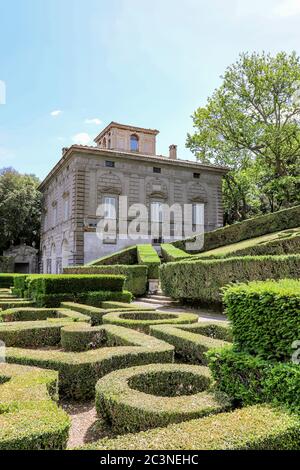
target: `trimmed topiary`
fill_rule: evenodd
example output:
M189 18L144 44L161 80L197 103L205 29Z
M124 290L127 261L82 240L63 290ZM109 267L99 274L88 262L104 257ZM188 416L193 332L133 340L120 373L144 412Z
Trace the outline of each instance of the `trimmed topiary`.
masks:
M189 325L155 325L150 327L150 334L173 345L175 348L175 353L177 357L185 362L199 364L207 364L208 362L206 355L207 351L225 346L232 338L230 326L225 322L211 322L202 322Z
M161 253L163 258L165 262L168 262L179 261L186 258L190 258L191 256L190 254L180 249L175 247L174 245L166 243L162 243L164 244L161 244Z
M126 276L124 287L124 289L131 292L135 296L141 296L146 293L147 287L148 270L147 266L139 265L116 265L112 265L82 266L64 268L64 273L69 274L120 274Z
M215 379L218 389L226 394L237 403L245 405L258 403L269 402L276 404L283 404L288 407L293 411L300 412L300 397L298 391L300 387L300 365L291 363L279 363L264 360L246 353L236 351L231 347L227 347L222 349L208 352L209 360L209 365Z
M300 450L300 423L299 416L292 415L286 411L265 405L249 407L185 422L173 424L163 428L152 429L134 434L129 434L115 438L106 438L94 443L87 445L82 448L88 450L157 450L231 450Z
M148 279L159 279L159 273L160 259L154 247L150 244L144 244L142 245L137 245L137 252L138 264L142 265L146 265L148 268Z
M51 294L38 294L35 298L35 304L39 307L52 308L58 307L63 302L71 302L82 303L93 306L100 307L102 302L106 300L126 302L131 302L133 297L131 293L127 291L114 292L108 291L103 291L87 292L81 293L80 291L77 293Z
M28 307L33 306L36 304L32 301L28 301L20 299L15 299L11 298L13 299L1 300L0 298L0 309L4 310L21 307Z
M89 322L89 317L77 312L65 309L59 309L55 310L47 309L37 309L24 308L9 310L2 312L0 326L0 340L4 341L6 347L29 347L34 348L46 346L54 346L59 344L61 340L61 328L71 322Z
M14 348L6 348L6 362L37 366L48 369L53 369L59 371L59 389L62 396L78 400L85 400L93 397L95 385L98 379L113 370L136 365L161 362L172 362L175 347L157 339L133 330L113 325L103 325L96 333L103 332L104 341L102 347L82 352L68 352L60 350L41 350ZM80 345L84 341L82 337L87 333L86 342L90 341L90 330L82 324L83 336L78 336ZM75 330L75 337L79 330Z
M66 448L70 423L68 415L56 405L57 395L58 372L23 366L7 364L0 364L0 450L61 450Z
M216 304L220 305L222 301L222 288L230 283L237 282L245 282L257 280L292 278L300 278L300 255L290 255L288 256L250 256L209 260L180 261L175 263L167 263L162 265L160 270L161 286L165 294L176 299L181 299L204 304Z
M139 310L133 311L130 310L126 312L113 311L104 315L102 319L104 324L111 324L123 326L129 328L133 328L144 332L149 333L151 325L162 324L175 324L196 323L198 320L198 315L189 313L168 312L168 313L156 311L143 311Z
M265 359L284 361L290 360L294 351L293 343L300 339L300 280L285 279L280 281L254 282L232 286L225 289L223 298L227 316L231 321L234 341L238 349Z
M228 406L228 401L218 399L206 390L211 386L211 377L208 367L174 364L151 364L149 365L129 368L112 372L98 381L96 387L96 407L98 414L111 424L115 432L135 432L195 418L219 412Z

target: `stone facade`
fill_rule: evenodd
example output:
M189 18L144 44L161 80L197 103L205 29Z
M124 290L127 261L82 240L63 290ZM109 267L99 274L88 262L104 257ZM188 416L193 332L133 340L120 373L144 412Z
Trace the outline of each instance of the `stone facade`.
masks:
M31 246L26 245L22 240L20 245L12 246L8 249L3 252L4 257L7 257L10 261L9 271L17 273L38 273L38 250Z
M170 156L166 157L149 154L144 149L155 152L155 141L158 131L111 123L95 140L97 146L93 147L74 145L67 149L63 149L63 156L39 187L44 194L44 207L42 221L41 246L41 271L47 273L60 273L63 267L71 265L80 265L133 244L150 242L144 239L132 241L128 239L100 240L95 233L98 220L97 209L105 198L111 198L118 203L120 196L128 196L128 205L144 203L149 209L152 203L183 204L198 204L204 207L204 231L212 230L221 226L223 222L223 213L221 195L222 178L227 170L222 167L201 164L190 161L177 159L176 145L170 146ZM111 140L108 148L109 136Z

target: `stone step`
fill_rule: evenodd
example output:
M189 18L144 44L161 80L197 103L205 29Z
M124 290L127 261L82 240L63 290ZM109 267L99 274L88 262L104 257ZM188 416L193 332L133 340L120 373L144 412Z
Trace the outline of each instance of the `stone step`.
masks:
M163 301L164 300L172 300L171 298L162 294L152 294L150 298L161 300Z
M145 298L140 298L138 299L140 302L152 304L169 306L170 305L174 305L178 303L178 302L171 299L169 300L161 300L153 298L143 297Z

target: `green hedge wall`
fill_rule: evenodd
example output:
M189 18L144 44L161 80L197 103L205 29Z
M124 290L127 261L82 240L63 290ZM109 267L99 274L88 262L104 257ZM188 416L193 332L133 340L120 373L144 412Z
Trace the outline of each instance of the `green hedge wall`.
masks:
M20 276L17 274L0 274L0 288L9 288L13 286L14 284L14 280L15 276Z
M126 265L137 264L137 249L136 245L134 245L119 251L106 256L102 257L91 262L86 264L85 266L110 265L115 265L122 264Z
M280 404L288 407L293 411L300 412L300 397L299 393L300 385L300 365L291 363L282 363L267 361L243 352L238 352L230 347L227 347L222 349L208 352L209 360L209 365L219 390L225 393L239 404L247 405L257 403L269 402L275 404Z
M114 265L108 266L102 265L104 266L88 266L76 267L64 268L64 274L117 274L124 275L126 278L124 286L124 289L129 291L136 296L140 296L146 293L147 289L147 276L148 270L147 266L137 265Z
M277 279L284 278L298 278L300 275L300 255L283 256L237 257L218 260L190 261L182 261L174 263L166 263L161 266L160 274L162 289L166 295L176 299L184 299L206 304L221 304L221 289L226 285L232 282L245 282L255 280Z
M106 336L106 340L102 347L82 352L70 352L52 349L40 349L6 348L6 362L40 367L59 371L59 391L61 396L72 399L81 401L93 398L97 380L106 374L114 370L136 365L161 362L165 363L173 361L174 347L155 338L133 330L113 325L100 326Z
M57 383L58 377L57 372L22 366L6 364L0 364L0 450L61 450L66 448L70 423L68 415L56 405L57 395Z
M95 275L42 275L34 276L28 276L27 280L28 288L32 297L41 294L79 293L97 291L122 291L126 277L119 275L101 275L103 274Z
M137 245L137 252L138 264L142 265L146 265L148 268L148 279L159 279L159 273L160 259L156 251L151 244L145 244L143 245Z
M35 298L35 302L36 306L41 307L58 307L63 302L71 302L82 303L93 306L97 307L101 306L103 301L117 301L129 303L131 302L133 297L132 293L124 290L119 292L101 291L78 293L50 294L38 294Z
M127 312L117 311L113 311L104 315L102 319L104 324L110 324L119 325L124 327L136 329L143 332L149 333L151 325L160 324L175 324L196 323L198 320L198 315L189 313L165 312L152 311L139 309L134 311L129 309Z
M225 289L223 299L227 316L231 320L234 340L239 350L267 359L281 361L290 360L293 352L292 343L300 339L300 280L285 279L278 281L252 282L248 284L238 284Z
M207 390L211 384L211 376L208 368L202 366L175 364L150 364L150 365L128 368L112 372L98 381L96 387L96 407L98 415L112 425L114 432L120 433L141 431L154 427L165 426L169 424L197 418L222 411L228 406L228 401L218 399L215 395Z
M227 226L204 234L204 245L202 251L206 251L250 238L258 237L262 235L300 226L300 205L276 212L246 220L242 222ZM175 246L184 250L185 248L185 240L172 243Z
M175 354L177 358L185 362L197 364L207 364L207 359L206 355L207 351L216 348L220 348L226 345L226 341L231 341L232 339L231 329L228 325L218 322L204 322L187 325L155 325L150 327L150 334L173 345L175 348Z
M165 262L169 262L178 261L187 258L189 258L191 255L180 249L171 244L163 243L165 244L161 244L161 253L163 258Z
M170 425L164 428L157 428L142 432L120 436L114 439L110 438L104 438L97 442L87 445L82 449L91 450L141 450L193 450L197 451L202 450L300 450L299 425L299 417L282 410L272 408L266 405L258 405L202 418Z

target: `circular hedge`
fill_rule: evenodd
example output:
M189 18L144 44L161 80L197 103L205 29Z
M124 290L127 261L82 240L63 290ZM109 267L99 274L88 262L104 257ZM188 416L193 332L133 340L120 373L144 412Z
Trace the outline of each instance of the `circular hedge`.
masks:
M98 381L96 387L96 410L113 427L116 432L135 432L201 417L210 414L219 412L228 407L228 402L223 398L222 400L209 391L212 379L209 369L203 366L179 364L152 364L113 371Z
M168 313L156 311L143 311L139 310L135 311L119 312L110 312L103 316L103 323L109 324L113 324L139 330L148 333L151 325L166 324L186 324L198 322L198 315L189 313L168 312Z

